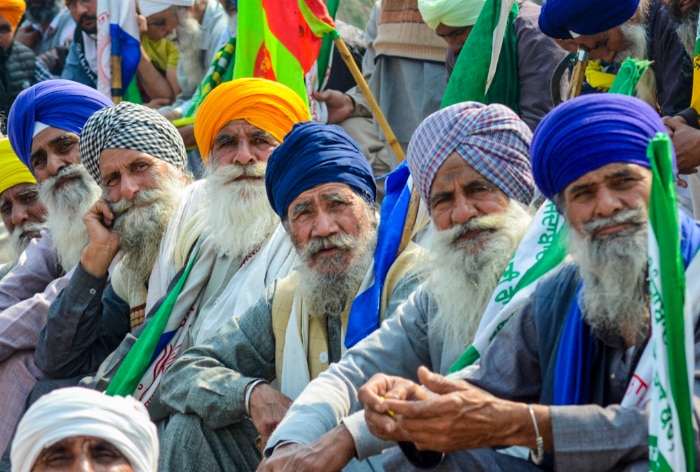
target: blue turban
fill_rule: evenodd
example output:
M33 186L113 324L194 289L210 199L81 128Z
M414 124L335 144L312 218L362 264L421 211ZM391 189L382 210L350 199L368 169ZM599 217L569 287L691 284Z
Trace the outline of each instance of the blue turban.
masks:
M539 19L539 27L545 34L553 38L564 39L572 39L571 32L581 35L591 35L600 33L616 27L629 20L637 10L639 0L547 0L541 7Z
M107 97L96 90L85 85L72 81L58 79L41 82L21 92L10 109L8 120L8 135L13 149L23 163L33 172L30 162L30 155L35 123L38 122L80 135L84 124L95 111L113 105Z
M358 146L343 129L335 125L327 125L314 122L296 123L282 143L271 155L268 161L265 177L266 190L270 204L283 221L287 219L287 210L292 201L305 191L322 184L331 182L344 183L369 203L373 203L376 196L376 186L370 165Z
M554 109L541 121L535 131L530 149L534 178L542 193L550 199L562 191L571 183L585 174L611 163L630 163L651 168L646 153L649 142L659 132L666 132L666 128L654 109L639 99L623 95L606 93L585 95L565 102Z

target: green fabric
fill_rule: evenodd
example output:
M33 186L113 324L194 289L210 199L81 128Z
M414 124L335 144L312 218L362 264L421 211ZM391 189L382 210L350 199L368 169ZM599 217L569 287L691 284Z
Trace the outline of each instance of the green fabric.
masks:
M647 152L651 164L652 176L652 185L649 206L649 220L658 244L663 314L666 329L664 333L668 364L657 367L668 370L672 400L678 413L679 425L672 423L671 428L680 433L685 455L686 470L695 470L692 394L686 373L688 364L693 359L687 359L685 351L686 345L686 337L692 333L686 333L684 315L685 293L685 273L683 260L681 255L679 222L675 186L676 179L673 167L673 157L671 141L666 133L658 133L650 142ZM650 460L650 470L671 470L667 463L664 467L662 459L666 460L659 450L656 460ZM659 435L668 430L666 426L661 424L665 421L665 414L655 429ZM650 426L650 440L653 434ZM660 377L656 374L655 379Z
M475 101L487 104L498 103L508 106L519 114L519 79L517 63L517 43L513 24L519 12L518 4L514 3L508 17L502 46L495 75L488 92L485 90L491 60L493 36L496 29L502 0L487 0L457 60L441 103L441 108L465 101Z
M208 94L212 90L221 83L232 80L235 61L234 53L235 51L236 38L232 36L225 45L220 48L209 67L206 75L195 92L192 99L192 104L185 114L183 118L190 118L196 115L197 110Z
M323 79L329 63L334 39L332 35L325 35L322 44L317 61L318 79L318 86L320 91L323 84ZM326 5L330 16L335 19L338 7L339 7L339 0L328 0Z
M148 323L136 342L127 355L115 374L105 393L114 396L133 395L149 365L169 319L175 303L182 290L199 251L202 242L198 242L191 255L187 266L173 289L167 294L165 299Z
M131 81L124 94L123 99L125 101L138 104L143 104L142 97L138 88L136 76L134 76Z
M638 60L628 57L622 64L608 93L615 93L624 95L633 96L638 82L651 63L651 61L645 60Z

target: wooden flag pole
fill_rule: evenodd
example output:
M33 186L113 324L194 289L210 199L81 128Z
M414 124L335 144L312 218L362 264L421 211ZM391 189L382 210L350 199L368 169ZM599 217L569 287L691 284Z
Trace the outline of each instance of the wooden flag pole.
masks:
M123 95L121 61L121 57L116 55L111 55L111 90L112 100L115 105L121 103Z
M357 84L367 100L369 106L376 120L383 132L387 141L399 162L402 162L405 158L404 152L363 76L342 38L338 36L334 38L334 42L339 51L341 56L352 74ZM401 253L411 240L414 230L417 218L420 202L420 198L415 188L412 188L410 201L402 234L401 242L397 251L397 255Z
M389 145L400 163L405 159L405 154L379 106L368 85L342 38L338 36L334 38L334 42L340 53L340 54L368 102L368 104L377 122L382 130Z

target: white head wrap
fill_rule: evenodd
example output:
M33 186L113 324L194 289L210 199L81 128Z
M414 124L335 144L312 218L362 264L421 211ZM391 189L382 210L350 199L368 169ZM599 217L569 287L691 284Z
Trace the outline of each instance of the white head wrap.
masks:
M143 405L132 397L112 397L96 391L80 387L72 387L56 390L42 397L30 407L20 422L11 449L12 472L30 472L42 450L61 440L75 436L91 436L109 441L127 458L135 472L157 472L159 448L155 425L151 422L147 411Z
M190 7L194 4L194 0L139 0L139 9L141 14L145 17L161 12L172 6L179 6Z
M486 0L418 0L418 8L425 22L431 29L435 30L441 23L447 26L456 27L473 26L477 19Z

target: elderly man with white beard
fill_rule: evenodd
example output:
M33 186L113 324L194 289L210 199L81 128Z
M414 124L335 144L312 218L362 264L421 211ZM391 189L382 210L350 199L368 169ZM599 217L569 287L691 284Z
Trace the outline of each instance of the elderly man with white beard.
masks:
M89 173L103 188L103 197L90 208L83 218L90 239L70 282L51 306L46 324L41 333L35 357L36 364L48 375L55 378L76 376L93 370L119 343L127 332L137 328L143 323L149 277L157 256L163 233L178 205L190 178L184 173L186 162L185 148L174 126L154 111L140 105L124 102L94 114L86 123L79 143L82 160ZM108 272L118 254L120 258L108 281Z
M0 451L5 450L24 407L29 392L44 375L34 364L34 351L51 303L70 279L71 272L65 273L77 264L87 241L86 227L80 223L82 216L100 196L100 188L80 163L77 144L84 124L94 112L111 104L107 98L93 89L70 81L56 80L41 83L22 91L9 113L8 132L11 145L19 158L31 171L39 184L39 196L47 211L47 230L42 231L42 237L32 240L14 268L0 282L0 350L0 382L5 392L0 399Z
M45 227L46 210L39 198L36 180L29 170L18 158L12 149L8 138L0 138L0 211L3 223L9 235L7 243L7 253L10 261L0 267L0 279L14 267L31 240L41 236L41 232Z
M169 285L168 293L160 300L147 304L148 316L144 328L127 335L116 350L103 362L94 378L86 380L87 384L98 389L136 395L148 407L152 420L159 421L170 416L159 401L159 386L164 369L157 369L158 365L168 366L190 346L203 343L230 318L243 313L265 293L265 288L276 279L286 277L298 262L292 245L277 216L268 203L263 179L268 158L296 122L309 121L308 107L295 92L282 84L259 78L244 78L221 84L208 95L199 110L195 124L200 149L209 164L204 180L196 182L185 206L194 206L191 210L180 208L177 213L194 213L192 217L173 218L168 233L175 227L186 227L176 245L174 259L190 254L191 272L183 277L184 270L170 275L159 266L157 277ZM148 358L153 360L138 373L139 392L124 380L123 372L130 369L129 357L139 357L143 345L154 336L165 340ZM167 325L154 334L164 301L171 296L177 297L167 317ZM174 267L180 270L185 263L177 260ZM181 289L176 288L181 277L186 279ZM153 274L149 283L158 284Z
M474 102L465 102L442 109L424 120L411 138L407 155L408 165L422 199L430 210L432 221L428 246L434 251L434 258L423 266L427 279L382 327L346 353L342 359L313 381L295 401L287 415L268 442L263 470L339 470L354 458L361 460L380 453L388 445L368 433L357 391L373 374L381 372L415 379L416 371L422 364L444 374L472 341L483 312L531 218L526 208L534 192L528 149L532 134L527 126L513 111L502 105L484 105Z
M412 270L420 250L411 244L396 259L389 257L390 267L372 263L377 234L374 202L376 191L372 170L359 148L340 127L309 122L296 124L269 159L265 179L268 200L289 234L301 261L295 272L274 282L256 304L244 313L229 320L206 342L189 349L165 371L161 388L161 400L173 413L161 438L162 449L160 466L161 470L253 470L261 460L255 437L259 434L264 442L281 419L294 398L310 380L339 359L344 350L378 327L382 317L390 315L415 287L416 278ZM278 389L269 384L275 378Z
M569 230L569 247L573 260L544 277L525 306L506 323L480 359L480 364L463 370L451 380L421 367L418 373L422 386L405 379L383 375L374 376L358 393L371 431L380 438L414 442L419 450L429 449L448 453L441 467L445 470L650 470L649 449L650 371L650 325L649 298L647 275L647 213L652 177L647 150L650 140L666 129L654 109L635 98L611 94L575 98L554 109L536 129L530 149L535 180L544 195L554 201L566 219ZM696 267L700 236L698 224L679 211L682 256L685 267ZM398 451L385 452L385 470L410 470L410 466ZM497 453L494 447L523 446L530 449L530 460ZM698 376L692 381L693 430L698 435ZM700 326L694 325L695 367L697 373ZM697 279L687 278L688 294L697 291ZM694 441L696 458L700 446Z
M661 0L588 0L573 2L566 0L555 0L544 3L539 18L539 26L545 34L555 39L563 47L574 53L580 45L589 48L589 59L600 59L606 63L615 65L615 70L628 57L640 60L647 59L653 61L637 86L636 95L655 108L660 108L665 115L673 115L689 105L691 74L680 74L685 60L688 66L692 65L679 38L675 33L676 25L670 20ZM614 78L613 74L597 73L589 69L586 75L590 86L607 92Z

